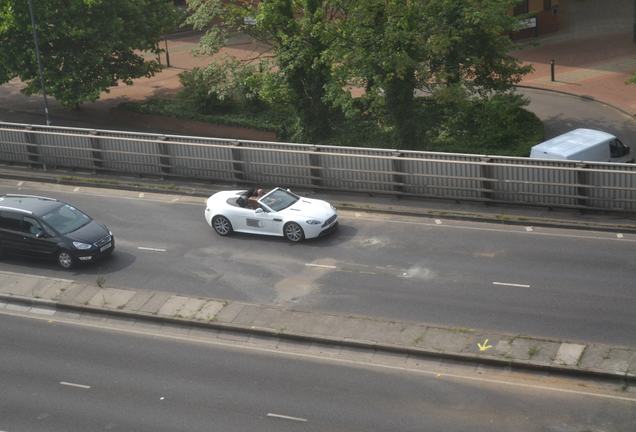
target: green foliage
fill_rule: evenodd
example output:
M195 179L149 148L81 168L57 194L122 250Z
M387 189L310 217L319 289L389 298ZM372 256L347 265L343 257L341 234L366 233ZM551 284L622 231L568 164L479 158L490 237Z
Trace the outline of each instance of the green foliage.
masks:
M421 109L426 116L420 125L423 138L419 149L436 151L527 156L531 145L537 144L543 137L543 127L541 121L533 114L524 109L528 101L518 94L505 93L479 98L467 98L464 88L456 87L449 87L442 90L434 97L423 99Z
M156 61L144 59L138 52L158 53L157 43L164 32L174 29L176 17L171 0L37 0L33 2L46 91L64 105L76 106L83 102L97 100L101 92L121 81L131 85L134 78L151 76L162 68ZM0 6L0 84L18 76L26 84L25 93L34 94L41 91L28 6L26 0L3 0Z
M337 79L328 93L330 100L352 118L352 111L362 107L391 128L401 148L410 148L423 138L416 135L419 121L416 117L415 93L417 89L434 92L441 87L463 86L468 97L476 94L486 97L492 92L506 92L529 70L507 54L512 44L507 34L516 26L516 21L508 15L509 8L517 0L429 0L425 2L415 2L404 0L343 0L338 2L341 11L331 25L331 31L337 35L327 52L335 70L334 75ZM338 91L350 83L364 86L366 103L358 104Z
M189 0L188 4L193 13L188 23L199 29L206 29L206 35L202 38L200 51L208 54L218 51L231 31L243 31L270 45L274 56L276 69L280 72L279 80L270 82L270 84L278 83L282 90L276 90L270 85L270 93L287 93L290 97L285 98L291 106L289 112L295 117L291 120L296 137L311 141L318 140L328 135L331 125L329 120L333 114L325 98L326 87L331 78L330 64L323 60L322 54L327 48L330 35L325 30L332 17L325 13L330 2L326 0L306 0L302 1L282 0L270 0L256 3L248 2L235 4L218 0ZM245 18L256 20L254 25L245 25Z

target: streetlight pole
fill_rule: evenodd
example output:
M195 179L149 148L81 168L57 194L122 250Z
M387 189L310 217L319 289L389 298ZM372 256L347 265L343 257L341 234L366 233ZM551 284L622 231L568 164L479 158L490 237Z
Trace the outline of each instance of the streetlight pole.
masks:
M30 14L36 54L36 58L38 66L40 83L43 95L44 105L44 109L47 127L50 123L48 105L46 91L43 76L42 66L40 58L39 45L38 37L36 29L36 25L35 20L32 3L32 0L27 0Z

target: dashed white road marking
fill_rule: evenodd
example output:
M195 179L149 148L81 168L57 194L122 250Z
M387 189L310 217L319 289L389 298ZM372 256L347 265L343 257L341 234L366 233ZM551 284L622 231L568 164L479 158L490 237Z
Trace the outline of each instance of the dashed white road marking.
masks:
M492 282L493 285L507 286L518 287L526 288L530 288L530 285L524 284L509 283L503 282Z
M319 264L305 263L305 266L312 267L324 268L333 269L337 269L337 266L331 265L323 265Z
M302 422L307 422L307 419L296 417L294 417L283 415L271 413L268 413L267 416L268 417L278 418L288 420Z
M137 247L137 249L147 251L162 252L166 252L167 250L168 249L160 248L143 247L139 246L141 247Z
M90 389L91 387L91 386L80 384L67 382L65 381L60 381L61 386L62 385L79 388L86 389Z
M533 227L529 226L526 226L525 229L527 232L531 232L533 231Z
M442 224L442 221L439 219L435 219L434 222L435 220L435 224L440 225Z
M625 236L621 233L617 233L616 236L617 238L621 239Z
M78 192L80 191L80 187L75 187L73 190L73 192Z
M145 194L146 193L140 192L138 196L140 198L144 198Z

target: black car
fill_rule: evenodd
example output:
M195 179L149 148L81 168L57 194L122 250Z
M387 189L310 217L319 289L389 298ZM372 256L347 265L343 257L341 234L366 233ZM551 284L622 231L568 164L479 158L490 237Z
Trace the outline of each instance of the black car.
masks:
M4 252L35 257L54 257L62 268L69 269L80 262L91 262L113 253L115 243L113 235L105 225L99 224L78 209L64 202L51 198L29 195L8 194L0 196L0 255Z

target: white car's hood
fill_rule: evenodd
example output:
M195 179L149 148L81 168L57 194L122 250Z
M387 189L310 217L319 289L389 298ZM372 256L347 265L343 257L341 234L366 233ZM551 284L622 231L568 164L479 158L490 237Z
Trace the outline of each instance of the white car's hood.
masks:
M335 214L336 212L328 202L321 200L301 197L298 201L291 206L280 211L279 213L291 216L299 216L324 221Z

